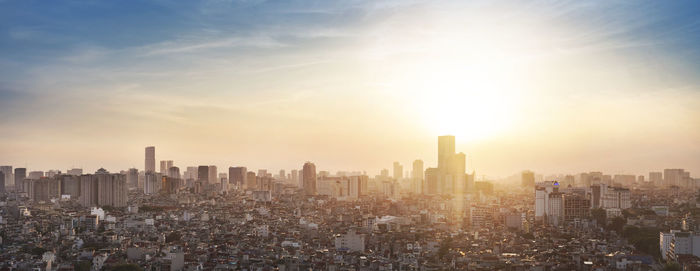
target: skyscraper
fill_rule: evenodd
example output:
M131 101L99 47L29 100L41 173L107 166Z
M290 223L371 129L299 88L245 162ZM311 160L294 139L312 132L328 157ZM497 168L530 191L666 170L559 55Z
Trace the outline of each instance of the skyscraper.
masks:
M127 173L126 180L127 178L127 184L128 188L137 188L138 186L138 176L139 174L138 169L134 168L130 168Z
M443 136L438 136L438 169L447 169L450 157L455 154L455 137L450 135Z
M214 165L210 165L208 169L208 180L210 184L212 184L219 183L219 181L217 179L218 174L217 173L217 167Z
M119 174L111 174L101 167L95 174L89 174L80 176L80 204L87 207L100 206L125 207L127 204L127 187L125 175Z
M389 176L389 172L388 169L382 169L380 172L380 176L386 178L390 177Z
M655 186L662 186L663 184L663 173L661 172L650 172L649 175L649 182L650 182Z
M423 193L423 187L424 169L424 164L422 160L416 160L413 162L411 175L412 183L412 189L414 193L418 193L419 194Z
M314 164L310 162L306 162L303 166L303 189L306 195L316 195L317 191L316 190L316 169L315 164Z
M246 189L253 190L255 190L257 187L257 180L255 172L251 171L250 171L246 173L245 185Z
M144 168L146 172L155 172L155 148L154 146L150 146L145 148L145 166Z
M298 182L298 170L291 170L291 181L295 184L299 183Z
M527 170L526 170L522 172L521 177L521 186L526 187L534 187L535 183L535 177L534 172Z
M95 175L98 181L98 195L97 199L98 206L127 207L127 196L128 192L125 176L121 174L111 174L105 170L97 171Z
M0 194L4 194L5 192L5 176L4 172L0 172Z
M415 160L413 163L412 171L412 175L411 177L415 179L418 179L422 180L424 176L423 177L424 173L423 171L424 169L424 164L422 160Z
M163 174L161 175L167 175L168 173L167 169L168 171L167 161L165 160L161 160L160 163L160 168L159 173Z
M466 172L466 155L463 153L455 153L455 137L450 135L438 136L438 162L437 191L441 194L451 194L455 193L460 194L465 192L470 188L468 184L469 182Z
M247 168L245 167L229 167L229 182L232 186L233 187L237 187L240 189L246 189L245 184L246 186Z
M393 178L397 180L399 180L403 178L403 166L398 162L394 162L393 165Z
M146 172L144 178L144 184L143 186L144 190L144 194L149 195L157 193L160 191L162 183L160 174L155 172Z
M21 184L22 186L23 180L27 177L26 174L26 168L15 168L14 173L14 184L16 188L16 190L22 191L22 189Z
M198 167L187 167L187 168L184 174L183 179L187 180L188 179L196 180L198 179L197 174L198 176Z
M197 180L206 183L208 183L209 177L209 167L204 165L200 165L198 168L197 173Z
M12 170L12 166L0 166L0 173L1 171L4 175L5 181L5 185L9 186L14 185L14 182Z
M78 200L80 199L80 176L76 175L60 175L56 177L61 180L60 181L61 190L60 195L70 195L71 199Z
M461 153L452 154L449 158L447 173L454 176L460 176L465 174L466 172L466 156L465 154L460 152Z
M180 179L180 172L179 168L174 166L170 166L168 169L168 171L167 176L176 179Z
M687 185L684 181L684 169L664 169L663 176L665 186L673 186L686 187Z

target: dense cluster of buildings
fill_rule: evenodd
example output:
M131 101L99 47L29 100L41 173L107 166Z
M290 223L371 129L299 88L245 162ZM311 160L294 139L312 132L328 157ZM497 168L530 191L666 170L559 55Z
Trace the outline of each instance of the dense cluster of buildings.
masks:
M700 265L700 231L694 222L698 219L697 197L687 172L674 169L650 173L648 179L626 175L605 175L599 172L547 177L524 170L515 183L475 180L475 172L466 173L465 154L455 152L454 136L441 136L438 140L438 165L424 169L422 160L415 160L409 172L395 161L392 175L385 169L372 178L364 172L318 172L315 163L307 162L299 169L272 174L264 170L253 171L241 166L229 167L227 172L218 172L216 165L187 166L183 172L170 160L163 160L156 172L155 146L145 148L145 170L129 169L114 174L102 169L86 175L79 169L42 172L4 166L0 168L1 193L0 202L0 269L22 270L108 270L127 267L146 270L551 270L658 270L665 263L678 263L687 268Z

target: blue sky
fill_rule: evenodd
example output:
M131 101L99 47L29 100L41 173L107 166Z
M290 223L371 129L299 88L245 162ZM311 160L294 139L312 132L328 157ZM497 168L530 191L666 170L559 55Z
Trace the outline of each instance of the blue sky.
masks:
M0 125L11 128L0 135L0 151L9 163L45 169L75 165L99 169L98 159L117 168L139 165L142 146L160 145L163 157L189 164L247 164L252 167L290 168L307 160L318 160L321 168L376 170L398 159L408 165L411 159L434 160L434 126L420 124L433 108L421 108L423 89L405 90L431 81L410 81L432 65L458 69L481 54L485 60L500 59L493 69L498 73L514 59L528 71L527 86L495 95L524 97L505 103L507 107L526 109L504 113L503 118L465 121L461 127L504 122L474 139L464 131L444 131L466 139L461 144L477 168L494 175L505 175L525 167L546 172L602 169L643 173L656 167L683 167L700 170L700 142L692 137L700 135L699 76L700 72L700 4L693 1L468 1L0 1ZM540 143L533 139L551 133L554 140L562 140L556 155L543 153L529 164L520 160L504 161L502 145L522 146L522 151L536 150ZM595 133L587 151L567 149L587 130L563 133L563 123L574 118L590 124L603 123L608 130ZM489 100L494 105L474 111L448 111L450 115L500 114L504 111L492 96L465 95L459 90L440 94L450 100ZM630 136L630 144L611 151L641 156L638 161L620 155L599 163L582 163L579 157L589 157ZM438 81L480 77L479 73L442 75ZM582 107L555 118L543 108L563 109ZM87 159L89 150L102 147L114 152ZM539 128L537 134L513 124L529 122ZM659 130L671 130L663 141L649 139ZM485 52L463 50L478 43ZM604 111L609 120L589 117ZM376 146L386 146L386 153L375 154ZM637 152L641 147L666 151ZM364 136L348 138L348 134L359 131ZM513 140L506 135L518 134L523 139ZM399 140L380 139L382 133ZM670 155L668 162L653 158ZM233 152L249 159L231 158ZM261 153L277 153L286 148L273 158ZM37 158L41 150L52 154ZM571 162L555 166L561 158ZM667 104L655 109L654 101ZM629 122L616 126L612 120ZM623 108L637 107L632 114ZM319 140L326 148L314 147ZM337 155L353 151L358 155ZM513 79L510 74L496 77Z

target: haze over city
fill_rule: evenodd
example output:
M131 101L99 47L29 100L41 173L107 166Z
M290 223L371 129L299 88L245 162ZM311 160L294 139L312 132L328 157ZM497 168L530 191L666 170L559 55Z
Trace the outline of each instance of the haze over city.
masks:
M114 170L141 166L144 146L157 145L159 158L174 160L180 165L246 165L250 168L290 169L309 159L325 170L358 170L373 174L397 161L407 165L417 158L436 165L435 137L447 134L456 135L456 150L466 153L468 169L480 175L507 176L529 169L548 174L601 170L609 172L639 174L674 167L700 172L700 101L697 3L691 2L616 2L427 1L313 1L215 1L181 2L159 1L136 3L92 1L4 1L0 3L0 122L0 157L3 163L43 170L79 167L93 171L101 167Z
M510 271L700 271L700 10L700 1L474 1L360 0L340 1L204 0L200 1L0 0L0 271L231 271L375 271L499 270Z

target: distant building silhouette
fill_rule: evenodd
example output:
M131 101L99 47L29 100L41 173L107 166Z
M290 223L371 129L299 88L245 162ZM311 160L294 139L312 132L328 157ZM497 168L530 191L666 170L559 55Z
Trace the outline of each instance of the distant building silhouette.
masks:
M67 170L66 174L70 175L79 176L83 174L83 170L80 168L75 168Z
M172 178L179 179L181 178L180 174L180 170L179 167L171 166L168 169L168 171L167 176Z
M145 165L144 170L147 172L155 172L155 148L154 146L150 146L145 148Z
M229 184L240 189L245 189L247 173L247 168L245 167L229 167Z
M161 175L159 173L153 172L146 172L144 178L144 194L148 195L155 194L159 192L161 188L161 178L160 180Z
M305 194L308 195L316 195L317 193L316 181L317 181L315 164L314 164L310 162L306 162L303 166L303 189Z
M209 179L209 167L204 165L200 165L198 168L197 172L197 180L206 183L208 183Z
M245 181L246 181L245 185L245 189L250 190L255 190L257 186L257 180L255 172L251 171L250 171L246 173L246 177Z
M169 176L168 173L169 168L173 167L173 161L171 160L164 160L160 161L160 172L162 175Z
M415 160L412 165L412 174L411 172L412 188L413 192L418 194L423 193L422 182L423 184L424 172L424 162L421 160Z
M87 207L99 206L126 207L127 205L128 193L125 175L119 174L111 174L101 167L95 174L82 175L80 178L80 204Z
M217 171L217 167L214 165L210 165L208 169L208 181L210 184L214 184L219 183L217 176L218 176Z
M526 170L521 173L521 186L526 187L534 187L535 183L535 176L534 172L527 170Z
M138 186L138 176L139 174L138 169L134 168L130 168L127 173L126 179L127 177L127 182L128 188L137 188Z
M403 178L403 166L398 162L394 162L393 165L393 178L397 180L399 180Z
M26 179L26 168L15 168L14 173L14 184L16 188L17 191L22 191L23 188L22 187L23 180Z
M0 172L4 173L5 183L6 186L10 186L14 185L13 172L12 166L0 166Z

